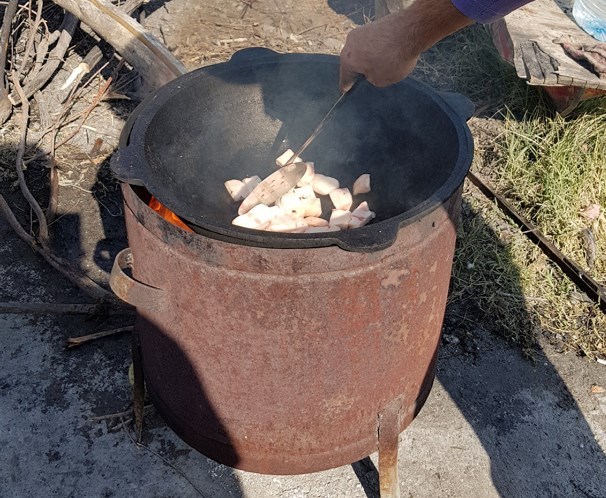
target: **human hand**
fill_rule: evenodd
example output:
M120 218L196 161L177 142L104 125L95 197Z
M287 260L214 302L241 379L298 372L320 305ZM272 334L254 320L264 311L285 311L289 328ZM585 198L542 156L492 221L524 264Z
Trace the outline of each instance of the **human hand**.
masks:
M406 40L406 33L402 32L402 17L398 13L389 15L374 22L355 29L349 32L343 49L340 56L340 86L341 92L346 92L351 88L359 75L363 75L371 84L380 87L388 86L405 78L415 67L421 52L415 45Z
M409 8L386 16L376 21L353 30L348 34L345 45L340 56L340 88L342 92L348 91L361 73L373 85L383 87L396 83L410 74L416 65L421 53L429 48L441 39L466 26L474 23L454 7L450 0L416 0Z

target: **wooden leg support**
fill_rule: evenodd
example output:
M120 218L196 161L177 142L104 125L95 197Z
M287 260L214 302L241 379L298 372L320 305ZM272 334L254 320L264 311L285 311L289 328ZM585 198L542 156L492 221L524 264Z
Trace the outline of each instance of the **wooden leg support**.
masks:
M141 441L143 427L145 392L145 386L139 337L136 327L132 334L132 356L134 376L133 395L133 404L137 442Z
M398 458L399 436L400 414L402 403L400 398L397 398L389 403L379 415L378 439L379 445L379 472L380 498L400 498L398 474Z

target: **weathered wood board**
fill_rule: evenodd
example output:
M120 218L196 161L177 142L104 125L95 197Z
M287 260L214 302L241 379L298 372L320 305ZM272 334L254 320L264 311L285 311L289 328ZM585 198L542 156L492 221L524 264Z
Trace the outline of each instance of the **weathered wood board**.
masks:
M565 14L554 0L535 0L490 26L494 42L501 55L515 66L518 76L528 81L531 85L550 86L569 86L588 89L606 90L606 79L602 79L567 55L557 41L562 37L571 37L573 42L594 44L599 43L580 28Z

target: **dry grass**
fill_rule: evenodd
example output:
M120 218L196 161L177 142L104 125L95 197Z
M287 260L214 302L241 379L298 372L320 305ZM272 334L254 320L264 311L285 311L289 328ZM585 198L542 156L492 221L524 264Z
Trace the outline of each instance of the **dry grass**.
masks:
M550 239L568 256L582 265L598 280L606 283L606 253L598 249L606 246L606 218L603 211L596 219L590 219L583 215L583 209L591 205L606 206L606 98L586 105L584 109L577 111L573 117L567 119L557 116L551 118L535 111L520 121L507 116L499 160L495 163L499 189L528 217L533 220ZM596 242L593 247L588 247L587 239L589 230Z
M582 209L594 202L606 210L606 99L591 101L579 107L573 115L563 118L554 113L546 97L536 88L530 87L518 78L513 69L502 61L485 30L475 27L453 36L425 55L415 75L437 87L458 91L470 97L481 111L481 118L472 123L476 145L476 156L473 167L491 178L497 189L551 238L565 254L580 263L599 281L606 284L606 255L599 249L606 247L606 219L603 212L597 220L590 221L581 214ZM606 357L606 316L577 289L575 285L492 204L472 188L468 187L464 199L464 210L460 227L450 297L450 308L462 317L460 326L475 320L517 344L531 356L539 330L562 349L593 357ZM589 266L587 238L588 229L595 240L595 261Z
M534 222L565 254L587 270L598 282L606 284L606 224L604 209L606 205L606 99L597 99L584 104L571 117L550 116L539 110L530 113L519 121L510 113L506 114L505 130L499 143L494 175L498 188L523 214ZM606 356L606 315L584 298L567 278L550 266L534 272L523 264L520 268L525 296L541 299L541 303L534 307L539 317L542 328L566 348L588 356ZM590 219L581 213L589 205L599 205L602 211L596 219Z

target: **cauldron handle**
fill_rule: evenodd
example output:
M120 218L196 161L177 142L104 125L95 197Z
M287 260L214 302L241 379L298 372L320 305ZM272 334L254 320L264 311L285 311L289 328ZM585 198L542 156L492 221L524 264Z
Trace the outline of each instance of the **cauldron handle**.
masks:
M109 281L111 289L122 300L136 307L139 307L151 311L163 311L166 302L165 297L165 291L145 284L132 278L125 273L124 269L133 267L133 256L130 248L126 248L118 253L114 261Z
M471 100L465 96L457 93L452 92L438 91L438 95L465 121L468 121L473 115L475 111L475 106Z

